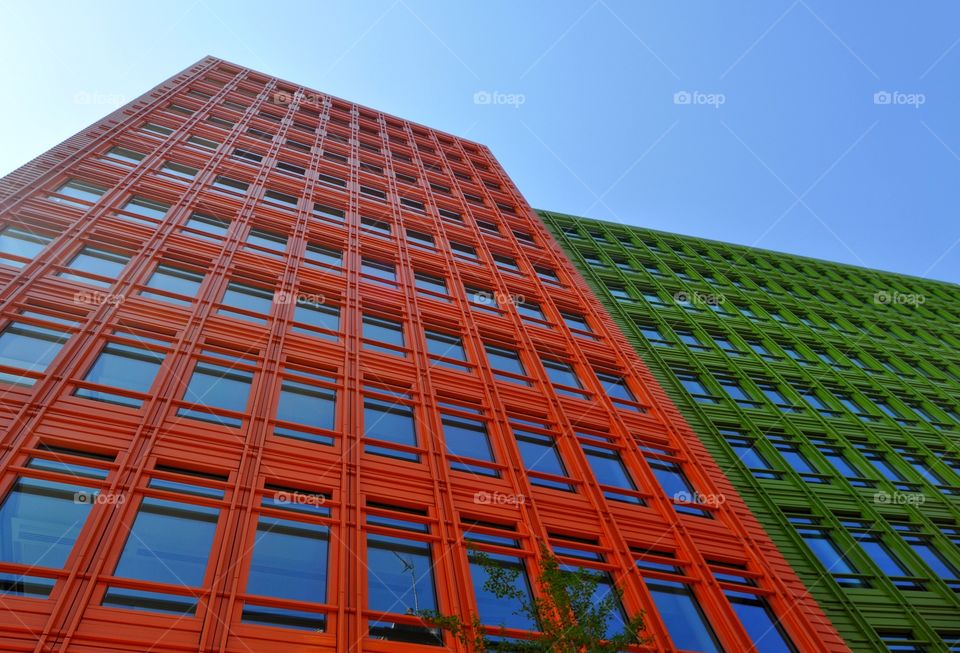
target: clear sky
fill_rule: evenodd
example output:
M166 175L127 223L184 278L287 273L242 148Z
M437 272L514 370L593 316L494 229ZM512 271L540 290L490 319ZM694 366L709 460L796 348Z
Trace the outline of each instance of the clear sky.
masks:
M410 0L323 2L166 1L162 3L6 1L0 26L0 175L11 170L188 65L209 54L490 145L532 206L941 279L960 283L960 3L948 1L771 0L708 2L614 0L453 2Z

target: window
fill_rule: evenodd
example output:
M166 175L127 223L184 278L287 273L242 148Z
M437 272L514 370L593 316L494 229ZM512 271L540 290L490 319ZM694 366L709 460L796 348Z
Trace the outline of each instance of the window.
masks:
M342 251L313 243L308 242L305 249L304 260L307 265L320 267L330 271L326 268L338 268L342 267ZM338 273L340 271L332 271Z
M234 179L223 176L216 176L212 185L214 188L234 193L242 194L246 194L249 187L247 183Z
M214 241L219 240L225 237L231 224L230 220L223 219L198 213L192 213L189 217L184 226L199 233L189 233L190 236L204 240Z
M113 342L106 344L84 378L84 383L119 389L135 393L146 394L150 389L165 357L164 354L125 344ZM144 400L95 388L80 387L73 393L80 397L138 408L142 406Z
M451 468L455 470L492 476L500 476L497 471L486 466L474 464L468 461L484 461L488 463L494 463L494 457L485 422L476 418L444 413L441 419L446 449L451 458Z
M477 603L477 608L480 620L484 624L498 627L502 626L522 630L537 630L536 624L521 609L522 604L529 604L530 588L523 558L492 553L486 553L488 564L517 573L514 585L517 592L526 596L526 600L500 597L484 588L490 576L486 567L472 554L468 556L472 582Z
M606 394L616 403L627 402L633 404L637 403L637 400L627 384L626 379L618 375L601 372L595 372L598 379Z
M219 314L237 318L260 324L266 324L266 318L270 313L274 297L273 292L264 288L252 286L234 281L230 281L221 300L221 306L217 312Z
M241 359L231 358L231 366L201 360L197 360L183 397L182 402L190 405L178 409L176 415L236 428L242 425L242 416L220 415L221 411L243 413L246 409L254 372L236 367L236 362L251 364ZM221 356L214 352L204 351L206 355Z
M779 478L778 474L772 472L772 466L756 447L754 441L735 431L728 429L719 430L733 450L740 462L744 464L756 477L768 479Z
M676 335L680 342L687 346L688 348L699 351L706 350L707 348L694 332L688 330L676 329L675 331Z
M756 401L752 399L742 387L738 381L729 377L720 377L716 380L722 388L726 391L727 395L742 407L752 408L760 405Z
M674 507L677 512L702 517L713 517L709 511L690 505L700 503L700 492L695 491L678 463L657 458L648 458L647 461L664 493L675 502Z
M869 532L870 525L864 522L856 521L852 526L848 526L852 536L858 543L864 552L880 570L883 574L890 578L894 585L900 589L909 590L919 590L924 588L919 583L909 578L913 575L907 567L893 552L881 538L878 534Z
M89 514L93 501L78 501L79 492L88 497L96 497L98 490L87 486L19 476L0 506L0 562L27 566L30 575L21 575L15 572L0 572L0 584L3 594L39 598L47 598L54 587L55 579L37 576L44 569L63 569Z
M292 332L310 336L334 340L338 339L337 334L340 328L340 312L338 307L325 302L315 301L308 295L298 295L294 309Z
M360 222L361 228L368 232L385 236L391 236L391 226L389 222L368 217L361 216Z
M955 591L960 590L960 571L956 565L948 560L938 548L930 536L922 533L919 526L905 523L892 523L893 528L898 531L901 537L910 547L915 554L933 571L934 575L942 580ZM949 529L944 527L945 532Z
M770 608L765 599L753 594L728 590L724 593L754 645L754 649L759 653L795 653L796 649L788 637L779 620Z
M150 132L161 135L169 135L173 133L173 129L165 126L152 123L144 123L141 128L142 130ZM229 125L232 126L232 123Z
M327 589L330 529L325 525L261 514L258 520L245 593L252 595L321 604L327 603ZM247 599L244 603L241 621L248 623L316 631L323 631L326 627L326 615L322 613L268 606L259 606Z
M159 171L168 175L183 179L192 180L197 174L200 171L196 168L173 162L167 161Z
M370 315L364 315L362 321L362 336L364 340L363 349L403 356L407 354L402 350L405 346L403 330L403 325L395 321ZM383 343L386 347L375 343Z
M0 334L0 365L33 373L37 376L42 375L70 337L69 333L49 328L21 322L11 322ZM31 386L36 383L36 377L0 371L0 382Z
M550 359L542 359L542 363L549 379L558 393L564 395L582 398L587 394L578 390L583 387L582 386L571 365L567 363Z
M113 573L118 578L161 583L188 588L198 588L203 585L219 516L219 509L178 500L144 497L141 501L135 520ZM195 615L198 600L191 593L173 594L112 586L107 588L103 601L103 606L135 609L183 615ZM177 484L181 488L191 488L186 484ZM197 493L180 490L184 495ZM198 491L207 495L203 488Z
M454 256L474 261L479 261L476 249L472 246L453 242L449 243Z
M368 609L396 614L411 614L418 610L436 610L437 604L431 547L428 542L370 532L367 536ZM369 635L374 638L420 644L443 645L439 633L420 626L371 620Z
M142 290L139 295L184 306L190 305L191 301L183 298L195 298L204 278L203 274L166 264L160 263L146 284L146 288L154 290ZM157 290L162 292L153 292Z
M426 329L425 334L428 352L431 358L431 365L438 365L460 369L466 368L466 366L452 361L458 361L467 362L466 354L460 337Z
M67 264L65 271L60 272L57 276L102 287L109 287L118 277L130 259L129 256L93 247L87 245Z
M817 525L818 519L809 517L789 517L800 535L811 551L839 584L850 587L868 587L867 583L859 577L859 572L849 561L831 538L827 530Z
M519 301L514 304L516 309L526 323L531 323L543 326L542 322L546 322L546 318L541 309L540 305L532 302Z
M345 222L345 214L344 210L318 203L314 203L312 213L314 216L340 223Z
M592 333L592 331L585 317L581 315L561 311L561 316L564 322L576 335L580 335L577 331Z
M365 447L365 452L419 462L419 454L385 446L379 443L390 443L410 447L417 447L413 407L403 404L367 397L364 402L364 436L368 441ZM375 445L370 441L379 441Z
M638 329L645 339L655 346L667 347L671 346L669 342L661 331L657 327L649 325L637 325Z
M497 267L503 270L511 272L520 272L520 269L515 259L507 256L497 254L493 254L492 257Z
M316 433L312 430L333 430L335 425L336 391L310 382L311 380L332 383L333 379L306 372L297 372L304 380L286 378L282 380L276 418L281 424L275 425L273 433L278 436L287 437L328 445L333 445L333 439L330 435Z
M53 240L49 236L35 232L28 227L9 225L0 231L0 258L7 259L2 262L13 267L24 267L25 262L13 259L15 257L31 260L45 248Z
M597 482L601 485L605 497L612 500L643 505L644 501L636 494L636 486L616 450L581 443L582 448Z
M259 228L252 228L248 234L246 241L247 247L247 251L251 251L259 254L278 255L284 252L287 246L287 236Z
M719 653L720 649L716 636L698 603L689 585L674 581L645 578L645 583L654 600L659 616L663 620L671 640L676 648L707 653Z
M681 385L691 396L698 403L714 404L718 402L718 398L714 396L694 373L690 372L675 372L677 378Z
M215 150L221 144L216 141L194 135L189 137L186 142L191 145L210 150Z
M105 153L106 158L112 159L118 161L136 164L140 162L146 155L120 146L113 147Z
M534 266L535 271L540 279L548 283L560 284L560 280L556 273L553 269L538 266Z
M509 381L526 385L530 385L530 382L526 380L526 373L518 353L515 351L487 344L485 349L489 364L494 371L495 378Z
M774 446L792 469L795 471L808 482L826 482L819 475L819 471L815 468L806 456L802 453L797 445L791 442L775 437L771 437L770 439Z
M420 272L414 272L415 285L418 290L418 295L432 299L449 302L448 291L444 278L434 276Z
M48 196L50 200L58 203L87 209L87 203L95 203L107 190L106 188L87 182L76 179L71 179L56 189L55 193L64 197Z
M435 241L432 235L411 229L406 230L407 239L412 245L433 248L435 245Z
M395 283L397 280L395 266L390 263L385 263L366 258L361 259L361 274L371 278L364 279L368 281L382 280Z
M134 196L122 207L122 211L146 218L149 220L142 220L127 215L119 214L118 217L133 222L144 225L153 226L151 220L158 221L164 218L170 207L169 205L164 203L139 196Z
M473 305L470 307L497 313L498 306L496 294L491 291L467 286L464 290L468 301Z
M524 428L520 425L512 424L512 430L525 467L530 474L530 482L534 485L567 491L573 491L573 486L569 483L551 477L567 478L568 474L553 437Z

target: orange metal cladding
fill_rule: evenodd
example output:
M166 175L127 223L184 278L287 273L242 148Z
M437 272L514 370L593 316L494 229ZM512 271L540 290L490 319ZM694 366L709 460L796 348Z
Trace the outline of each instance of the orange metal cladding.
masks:
M208 57L3 179L0 185L1 229L15 224L50 241L35 258L0 262L0 332L13 321L55 327L71 336L43 373L25 372L33 386L2 385L2 497L20 476L63 481L63 473L28 462L33 457L88 464L64 450L100 454L108 476L82 482L112 500L94 503L61 570L1 562L0 571L56 580L49 598L0 596L0 649L7 651L433 651L436 647L369 638L365 555L370 502L422 510L430 532L411 536L432 544L439 609L468 615L476 607L463 535L483 522L514 529L522 548L505 550L535 564L538 540L565 543L564 535L591 540L604 561L592 564L623 584L626 611L647 613L648 650L675 650L635 562L643 556L681 566L681 575L644 571L645 577L688 582L726 652L750 651L753 645L723 593L743 586L720 582L713 573L733 570L756 581L748 590L766 598L799 651L844 651L845 646L735 492L561 252L487 148ZM324 633L241 623L249 565L263 498L277 485L325 499L330 514L314 520L330 527L327 604L306 606L260 597L259 605L325 611ZM220 513L202 587L190 589L112 577L143 496L171 497L149 479L184 480L174 469L202 472L210 495L192 500ZM219 413L243 423L239 428L178 416L178 409L193 405L184 390L198 359L214 363L226 355L253 383L245 410ZM332 438L332 446L275 435L280 382L294 373L320 374L337 394L333 429L313 428L313 436ZM75 396L76 389L99 390L84 377L107 341L150 349L163 361L149 391L110 389L137 408ZM392 402L413 406L417 427L415 446L383 445L418 462L369 453L363 435L363 400L379 391ZM455 406L483 413L493 460L469 462L479 474L450 469L459 461L445 450L441 415ZM619 452L645 505L610 500L595 479L581 445L600 436ZM539 422L555 437L567 478L526 470L509 423ZM102 606L107 586L197 596L196 614L187 617ZM699 493L724 499L701 506L712 518L678 513L648 464L650 455L678 463ZM130 257L115 279L98 288L55 275L88 243ZM204 275L194 299L176 303L139 295L159 262L174 262ZM218 315L226 285L237 278L275 293L269 316L256 323L249 314ZM339 332L309 335L291 327L298 294L340 309ZM384 317L403 323L403 346L376 350L362 336L362 314ZM496 343L519 352L526 378L494 378L483 344ZM425 329L461 337L467 362L443 366L427 347ZM170 205L160 221L124 219L116 213L133 195ZM96 201L53 202L48 197L71 178L107 189ZM194 211L232 221L224 236L204 236L184 223ZM569 362L583 389L556 388L540 359ZM305 264L307 242L343 251L343 269ZM247 239L251 225L287 237L283 255ZM595 371L622 378L637 402L610 399ZM396 266L396 281L361 273L361 258ZM445 279L447 295L416 286L415 272ZM211 187L218 175L249 183L245 194ZM315 202L345 209L343 224L313 212ZM138 163L104 156L114 146L146 155ZM518 313L516 303L539 304L544 320ZM487 304L468 301L464 286L491 293ZM453 253L448 243L473 246L478 262ZM591 333L572 329L562 314L584 317ZM160 170L170 161L197 169L193 175ZM168 135L142 128L145 122L168 128ZM261 161L234 155L237 148L255 153ZM575 492L541 487L570 482ZM394 623L417 622L411 616L391 615ZM410 230L433 236L432 246Z

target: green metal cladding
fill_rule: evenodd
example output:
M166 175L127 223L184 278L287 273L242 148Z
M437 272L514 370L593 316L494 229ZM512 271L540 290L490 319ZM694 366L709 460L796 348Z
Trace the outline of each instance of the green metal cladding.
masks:
M837 628L854 651L960 651L960 343L960 287L951 284L556 213L543 211L539 214Z

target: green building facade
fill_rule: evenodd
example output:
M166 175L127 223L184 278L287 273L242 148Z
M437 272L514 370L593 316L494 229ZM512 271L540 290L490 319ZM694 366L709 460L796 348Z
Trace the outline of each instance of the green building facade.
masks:
M542 211L542 218L835 625L853 651L960 651L960 286L735 245Z

